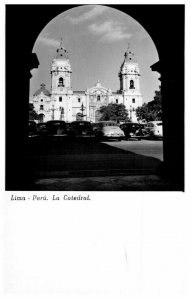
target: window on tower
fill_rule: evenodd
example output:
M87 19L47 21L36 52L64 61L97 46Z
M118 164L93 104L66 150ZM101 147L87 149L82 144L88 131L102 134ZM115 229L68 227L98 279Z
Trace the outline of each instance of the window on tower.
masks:
M118 104L118 99L116 99L116 104Z
M132 103L135 103L135 98L133 98L132 101Z
M59 97L59 102L62 102L62 97Z
M79 97L78 99L78 103L80 103L81 99Z
M43 105L40 105L40 110L43 110Z
M100 101L100 95L97 96L97 101Z
M63 87L64 85L64 81L62 77L59 78L58 87Z
M134 81L132 80L130 80L130 89L134 89L135 88L134 85Z

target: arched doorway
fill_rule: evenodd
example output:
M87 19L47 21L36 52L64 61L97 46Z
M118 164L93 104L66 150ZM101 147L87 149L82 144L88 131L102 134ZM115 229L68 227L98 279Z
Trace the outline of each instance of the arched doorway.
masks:
M82 116L82 112L81 114L80 112L76 114L76 121L81 121L83 119Z
M38 118L38 123L43 123L44 121L44 119L45 115L41 113L41 114L38 115L39 119Z
M95 122L101 121L100 120L102 113L101 115L100 110L96 110L95 113Z
M157 50L153 41L149 34L138 21L128 14L124 13L115 7L100 5L85 5L72 7L59 14L50 20L39 34L36 40L33 48L33 52L38 52L43 59L40 63L39 70L41 73L47 66L47 61L43 58L47 55L49 60L49 55L45 53L50 50L55 53L56 49L60 43L60 41L57 36L62 36L62 25L64 28L63 45L68 52L77 52L77 55L70 58L71 66L75 67L75 73L78 76L72 76L71 86L81 86L85 90L85 82L90 86L94 86L94 81L87 83L90 74L92 69L93 74L93 78L97 78L104 83L105 87L109 88L115 93L118 88L117 75L113 74L113 69L118 71L122 62L124 53L126 52L129 41L136 58L141 61L140 68L144 70L146 76L141 76L141 81L142 93L147 101L153 101L154 91L161 84L158 80L159 75L153 74L150 68L147 68L147 60L150 65L155 63L159 59ZM90 13L99 10L101 15L106 17L107 13L111 14L114 21L109 24L110 28L105 27L104 31L97 31L96 26L88 26L86 30L85 42L82 28L83 24L82 18L78 20L77 16ZM88 55L84 59L84 54L86 50L86 43L91 43L90 36L93 36L93 42L98 45L100 40L102 41L100 50L97 54L96 47L93 47ZM36 90L35 73L30 84L31 93ZM76 40L81 51L76 51L72 44L72 40ZM56 25L56 36L49 37L47 36L46 32L53 32ZM60 76L58 83L59 86L65 86L64 79ZM134 28L141 33L140 37L136 39ZM116 41L121 50L119 54L115 47ZM130 89L134 89L134 81L130 80ZM97 20L97 28L103 26L102 22ZM113 56L117 57L120 56L120 61L113 60ZM125 26L132 32L129 35L126 31ZM100 101L100 95L97 95L97 101ZM77 30L72 30L77 23ZM122 38L117 38L118 31ZM111 51L107 51L108 44ZM96 68L94 68L94 61L96 61ZM89 67L84 69L84 64ZM146 39L147 43L141 42ZM120 22L124 26L119 26ZM106 53L106 59L104 53Z

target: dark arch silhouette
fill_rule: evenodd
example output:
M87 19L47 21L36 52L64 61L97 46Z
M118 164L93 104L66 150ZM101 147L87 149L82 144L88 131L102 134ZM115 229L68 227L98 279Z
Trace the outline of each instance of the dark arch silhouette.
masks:
M30 71L34 68L38 67L39 62L35 54L31 52L37 37L43 28L55 17L66 10L76 7L76 5L6 5L6 190L25 190L30 189L30 185L26 185L33 180L29 171L33 169L26 157L26 141L28 117L28 107L29 81L31 77ZM141 24L151 37L157 49L160 60L151 67L153 71L158 71L161 75L161 82L164 114L163 119L164 125L164 163L160 171L173 180L177 182L180 190L184 190L184 17L185 5L177 4L179 5L108 5L128 14ZM8 71L13 69L17 78L11 82L12 72ZM19 98L13 101L13 90L15 94L19 90ZM17 134L13 135L13 123L14 125L14 130ZM13 145L16 145L13 152Z

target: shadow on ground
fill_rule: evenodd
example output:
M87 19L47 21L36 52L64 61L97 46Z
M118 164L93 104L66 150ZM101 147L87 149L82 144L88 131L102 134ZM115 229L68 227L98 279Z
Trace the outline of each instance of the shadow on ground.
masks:
M158 170L162 162L159 159L138 154L131 151L127 151L99 142L94 139L81 139L71 140L65 138L63 139L30 139L28 142L28 154L30 169L33 179L30 190L41 190L46 191L50 190L69 191L154 191L162 191L175 190L178 188L169 181L158 175Z
M30 148L30 157L34 170L35 178L44 178L76 176L88 176L109 175L123 175L121 174L130 175L135 175L156 174L157 167L161 164L160 160L155 158L137 154L131 151L126 151L97 141L93 139L64 140L56 140L55 141L49 140L46 141L42 140L36 140L31 142Z

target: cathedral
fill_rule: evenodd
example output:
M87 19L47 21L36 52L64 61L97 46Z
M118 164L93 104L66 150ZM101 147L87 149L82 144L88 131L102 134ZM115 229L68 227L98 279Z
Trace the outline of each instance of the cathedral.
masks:
M41 84L40 89L38 89L30 99L30 103L33 103L35 111L39 114L39 122L45 122L51 120L63 120L67 122L70 122L83 119L92 122L98 122L100 115L100 107L108 105L109 103L124 104L129 113L129 117L133 122L137 121L136 114L136 108L143 105L142 95L140 91L140 71L137 63L133 59L134 55L129 46L124 56L124 60L119 70L120 89L116 92L112 92L112 90L103 86L99 80L97 82L94 86L83 91L73 91L71 87L71 78L72 70L67 50L63 46L61 41L51 66L51 90L47 91L45 84Z

